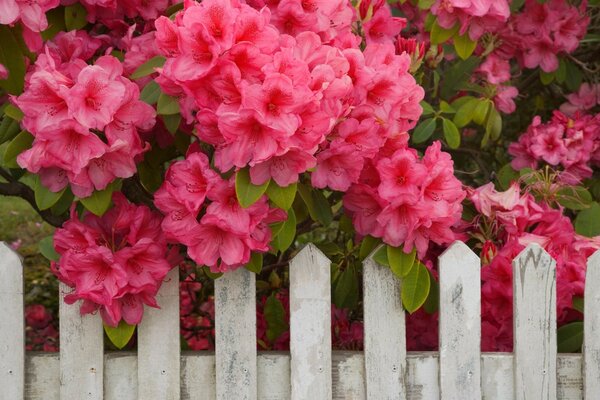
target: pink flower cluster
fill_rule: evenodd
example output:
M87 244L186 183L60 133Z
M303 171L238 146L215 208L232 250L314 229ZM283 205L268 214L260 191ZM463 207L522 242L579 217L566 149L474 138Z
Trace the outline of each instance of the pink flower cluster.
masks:
M41 304L33 304L25 307L25 319L26 351L37 351L54 352L58 351L59 343L58 337L59 333L57 327L57 321L45 306Z
M549 72L555 71L559 66L558 55L562 53L572 53L578 46L580 41L585 34L590 20L585 14L586 1L582 2L579 8L563 0L551 0L542 3L536 0L526 0L523 10L512 17L505 29L500 32L500 39L502 44L499 50L506 59L516 57L520 65L529 68L541 67L542 71Z
M434 142L426 151L420 160L416 151L393 141L388 141L381 152L365 167L361 174L359 183L353 184L343 198L344 209L350 214L357 233L382 238L384 242L392 246L403 246L406 253L416 246L420 259L424 257L430 241L439 244L447 244L455 240L455 235L451 228L460 220L462 211L461 201L466 197L460 181L453 175L453 162L449 154L442 152L440 142Z
M231 0L209 0L189 5L172 21L164 17L157 20L156 41L167 60L157 80L166 93L178 97L183 114L189 123L195 122L198 139L215 147L214 164L222 172L249 166L253 184L260 184L271 178L282 187L298 181L298 175L317 165L312 184L320 188L327 186L335 190L345 190L358 178L363 158L376 152L387 136L399 133L413 126L422 111L418 103L423 97L423 91L408 72L410 61L409 55L397 56L392 43L368 45L364 53L358 47L361 39L348 31L344 37L336 36L334 44L323 44L332 35L323 32L324 15L328 15L327 24L339 17L345 20L347 1L281 1L272 16L269 7L258 10ZM295 28L291 15L303 15L302 33ZM330 141L325 140L333 131L338 134ZM347 164L353 164L347 173L343 173ZM286 19L282 17L288 8L290 13ZM298 33L294 38L283 32Z
M34 69L27 77L25 92L14 101L24 114L22 125L35 137L32 148L20 154L17 160L20 166L40 176L42 183L55 193L69 185L76 196L87 197L95 190L102 190L116 178L128 178L136 172L135 159L148 148L139 137L138 130L148 130L154 126L155 113L152 107L139 100L140 92L138 86L123 76L123 64L116 58L108 55L99 57L92 66L85 62L91 58L101 45L99 40L91 38L84 32L71 31L57 36L55 40L46 45L45 52L38 57Z
M486 57L485 61L480 65L476 71L485 78L486 81L495 86L496 90L493 100L497 109L506 114L512 114L516 109L516 105L513 99L519 95L518 89L514 86L506 85L501 85L511 80L510 65L509 61L504 59L493 53Z
M458 22L459 28L459 33L462 35L468 32L469 36L472 40L478 40L485 32L494 32L500 29L506 22L510 15L509 1L505 0L437 0L431 9L432 14L436 15L438 24L445 29L452 29Z
M40 32L48 28L48 21L45 14L48 11L59 6L61 0L38 0L34 1L28 0L0 0L0 25L12 25L21 21L26 28L33 32Z
M512 351L512 261L529 243L536 243L543 247L556 261L557 275L557 317L559 326L580 318L580 313L572 308L573 296L583 296L585 273L587 258L600 248L599 239L590 239L577 235L569 218L563 215L562 211L537 202L531 194L520 194L519 186L515 182L506 192L497 192L491 183L470 191L469 197L480 214L473 222L473 234L483 235L489 242L484 243L485 253L481 257L485 262L482 271L482 351ZM489 227L493 227L493 232L489 232Z
M85 8L87 12L87 19L91 22L100 21L104 24L113 28L121 25L126 18L140 18L144 20L152 20L157 18L164 13L168 6L175 2L171 0L81 0L80 2Z
M570 119L559 111L555 111L551 120L544 124L539 116L535 117L525 133L520 136L518 142L512 143L509 147L509 152L514 158L511 164L514 169L519 170L526 168L536 168L541 161L553 166L560 166L564 170L563 177L566 181L574 183L592 176L592 166L600 166L600 114L590 115L575 113Z
M578 111L582 113L593 109L595 106L600 105L600 84L583 83L577 92L567 95L566 97L568 101L560 106L560 111L568 116L572 116Z
M129 203L122 194L116 192L113 196L114 207L100 218L88 212L81 222L73 208L71 218L54 234L54 247L61 257L59 263L52 263L53 271L61 281L74 289L65 298L65 302L70 304L82 299L81 314L90 313L99 310L105 323L115 327L121 319L130 324L137 324L142 320L144 304L153 307L158 307L155 297L166 275L172 267L168 259L166 239L161 229L161 216L144 206L136 206Z
M266 195L249 207L244 209L236 198L234 177L226 181L210 168L208 158L203 152L191 151L185 160L175 162L168 169L163 185L155 194L155 205L166 215L161 226L169 240L186 245L188 249L188 254L197 264L209 266L213 272L223 272L243 266L250 261L251 252L268 252L272 234L269 224L284 220L286 215L282 209L270 208Z

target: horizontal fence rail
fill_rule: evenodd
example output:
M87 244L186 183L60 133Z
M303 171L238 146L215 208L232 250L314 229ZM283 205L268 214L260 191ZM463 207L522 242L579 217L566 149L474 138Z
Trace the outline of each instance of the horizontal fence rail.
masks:
M529 245L513 262L514 316L515 353L481 353L480 278L480 260L466 245L456 241L439 258L440 296L440 352L406 353L405 320L400 298L401 280L369 257L364 264L364 306L365 352L331 351L331 322L330 262L316 246L309 244L290 262L290 353L256 353L255 275L244 269L226 274L215 282L216 352L180 352L178 270L169 274L159 293L160 310L146 310L145 318L138 330L138 352L103 353L101 320L98 315L80 315L77 306L60 305L60 354L24 353L23 316L23 276L20 258L4 244L0 245L0 400L31 399L114 399L173 400L184 399L253 400L400 399L489 399L584 399L600 399L600 250L588 260L585 295L584 354L556 354L556 269L554 260L538 245ZM61 297L71 289L60 285Z

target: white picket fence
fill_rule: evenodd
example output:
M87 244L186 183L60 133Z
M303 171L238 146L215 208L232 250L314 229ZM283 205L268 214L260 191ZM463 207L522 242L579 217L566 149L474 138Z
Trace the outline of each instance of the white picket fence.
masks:
M138 352L103 353L101 320L98 315L80 316L77 307L60 303L60 354L24 353L23 279L20 259L5 245L0 242L0 399L81 400L164 400L187 399L249 400L408 399L414 400L525 399L600 399L600 250L588 260L585 300L585 333L583 354L556 354L556 304L555 261L538 245L531 245L513 261L515 353L480 353L480 263L478 257L462 243L456 242L440 258L440 352L406 353L405 317L400 298L401 282L389 270L368 259L364 265L364 304L365 352L331 351L330 262L314 245L307 245L290 263L291 353L267 352L256 354L255 275L242 268L215 281L216 333L216 352L180 352L178 280L177 271L172 271L162 288L158 301L162 310L148 309L138 332ZM62 286L62 296L69 288Z

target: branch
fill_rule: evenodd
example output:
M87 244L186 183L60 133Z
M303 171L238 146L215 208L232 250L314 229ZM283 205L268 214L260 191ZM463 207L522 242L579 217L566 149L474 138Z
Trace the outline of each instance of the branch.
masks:
M19 197L27 201L32 207L42 218L46 222L55 227L61 227L66 220L65 216L58 216L53 214L48 210L39 210L39 209L35 201L35 195L33 190L23 183L17 181L9 174L4 170L0 168L0 175L10 182L4 183L0 182L0 195Z

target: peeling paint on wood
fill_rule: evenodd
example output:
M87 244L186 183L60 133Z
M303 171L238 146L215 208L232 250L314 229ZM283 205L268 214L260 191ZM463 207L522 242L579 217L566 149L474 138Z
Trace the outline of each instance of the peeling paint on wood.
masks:
M440 385L442 398L446 399L481 400L480 346L481 340L481 311L480 260L463 242L454 242L439 258L440 288L439 341L440 347Z
M556 285L555 280L556 274L555 261L538 244L530 244L513 262L513 305L514 333L515 389L514 396L516 400L534 400L544 399L553 400L557 398L556 368L557 352L556 323Z
M592 399L600 396L600 249L588 259L586 275L584 298L584 343L583 347L584 359L584 379L586 399Z

